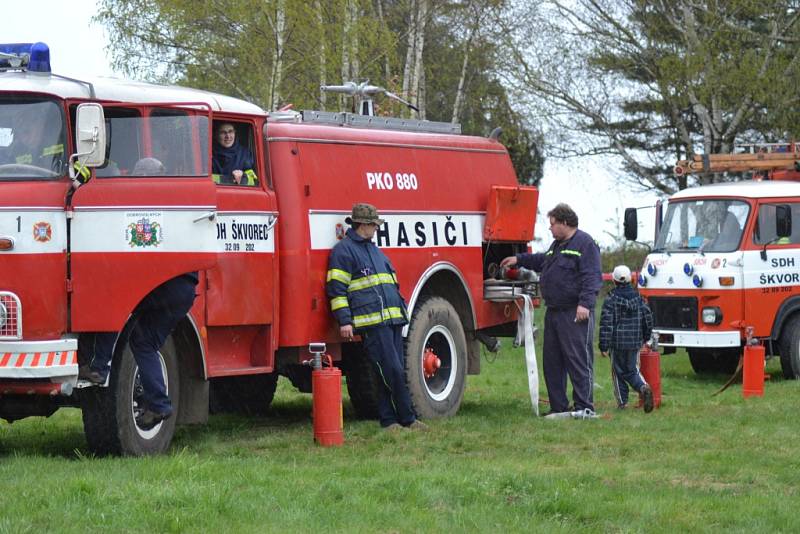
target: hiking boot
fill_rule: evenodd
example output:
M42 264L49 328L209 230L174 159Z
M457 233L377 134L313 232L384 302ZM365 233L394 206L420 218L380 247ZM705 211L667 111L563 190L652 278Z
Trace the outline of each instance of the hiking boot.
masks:
M619 404L617 407L618 410L626 410L628 406L627 403L622 403L624 404Z
M640 392L642 397L643 403L643 408L645 413L649 413L653 411L654 407L654 398L652 388L648 384L644 384Z
M163 421L167 419L172 415L172 411L162 413L154 412L148 409L146 409L140 416L136 417L136 425L143 430L149 430L153 428Z
M411 430L418 431L422 431L426 432L430 430L430 426L426 424L419 420L416 420L406 427L407 428Z
M574 419L594 419L598 417L596 413L590 408L583 409L574 411L569 414Z
M96 370L91 369L89 366L80 366L79 369L78 380L85 380L93 384L98 385L103 385L106 381L106 377L102 375L102 373Z
M400 432L404 430L404 427L398 423L393 423L387 426L383 427L382 427L385 432L390 433L396 433Z

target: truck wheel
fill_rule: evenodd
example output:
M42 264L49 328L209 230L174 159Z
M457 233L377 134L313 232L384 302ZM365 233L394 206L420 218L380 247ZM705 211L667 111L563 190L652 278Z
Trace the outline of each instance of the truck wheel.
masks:
M736 347L734 348L716 348L708 349L696 348L687 350L692 368L698 374L710 374L714 373L725 374L731 374L736 370L741 352L741 348Z
M795 379L800 378L800 315L795 315L787 322L782 331L779 342L779 348L781 365L784 377L788 379Z
M210 386L210 412L215 413L234 413L244 415L255 415L262 416L266 414L274 396L279 375L274 372L266 374L226 377L212 379Z
M141 404L142 389L137 365L127 342L113 359L109 384L108 388L92 387L82 391L81 401L85 435L91 452L98 455L113 454L117 455L138 456L163 453L169 446L174 434L179 404L179 387L178 364L172 336L170 336L160 351L161 361L168 393L173 404L173 416L149 430L143 430L136 423L135 419L142 409Z
M351 344L353 350L349 350L344 356L345 375L347 388L352 405L359 419L378 419L378 398L381 385L379 376L374 365L368 357L361 344Z
M418 415L423 418L446 417L454 415L458 411L464 393L466 372L467 346L464 330L457 312L449 302L439 297L432 297L420 303L413 315L406 342L406 377L412 402ZM440 364L437 368L430 365L431 356L438 358ZM426 358L428 363L426 376Z

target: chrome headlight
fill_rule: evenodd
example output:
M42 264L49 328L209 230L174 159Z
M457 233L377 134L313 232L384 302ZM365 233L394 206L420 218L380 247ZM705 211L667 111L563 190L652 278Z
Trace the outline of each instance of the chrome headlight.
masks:
M0 303L0 329L1 329L6 325L8 316L8 312L6 307L1 301Z
M718 307L707 307L702 309L701 316L702 314L702 321L704 324L717 325L721 323L722 319L722 310Z

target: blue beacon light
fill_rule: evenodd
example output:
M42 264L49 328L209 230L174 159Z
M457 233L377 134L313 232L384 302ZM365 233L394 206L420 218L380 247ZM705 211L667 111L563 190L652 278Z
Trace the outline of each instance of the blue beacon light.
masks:
M656 272L657 272L657 268L653 263L649 263L647 266L647 271L650 276L655 276Z
M51 72L50 61L50 53L49 48L44 42L37 42L31 46L30 53L30 58L27 70L30 72L49 73Z
M689 263L685 263L683 267L684 272L687 276L691 276L693 274L694 270L693 266Z

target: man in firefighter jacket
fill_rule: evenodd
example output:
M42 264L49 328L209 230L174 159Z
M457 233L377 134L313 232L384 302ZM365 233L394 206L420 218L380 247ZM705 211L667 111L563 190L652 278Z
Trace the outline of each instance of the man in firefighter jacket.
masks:
M376 367L383 386L379 390L378 408L381 427L390 431L399 430L403 427L424 430L428 426L417 420L405 379L402 328L408 321L406 306L400 293L394 268L388 259L372 241L376 228L384 223L374 206L360 203L353 206L352 215L345 220L351 226L346 235L332 250L329 259L326 288L332 311L340 326L340 335L347 340L352 340L355 333L360 334L369 357Z
M544 376L551 408L549 418L555 418L571 415L575 417L590 418L595 416L593 402L593 355L594 309L597 296L602 284L602 279L599 247L589 234L578 229L578 217L568 205L561 203L548 213L550 228L554 240L547 252L534 254L524 253L502 259L501 266L519 265L540 272L540 288L547 307L544 327L543 366ZM572 383L574 410L569 409L566 391L568 374Z

